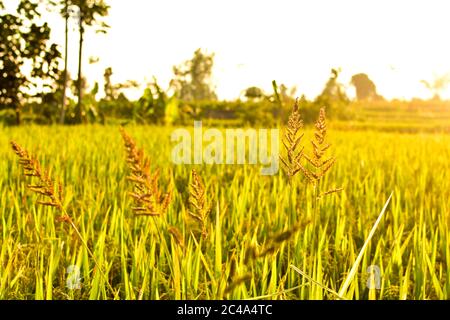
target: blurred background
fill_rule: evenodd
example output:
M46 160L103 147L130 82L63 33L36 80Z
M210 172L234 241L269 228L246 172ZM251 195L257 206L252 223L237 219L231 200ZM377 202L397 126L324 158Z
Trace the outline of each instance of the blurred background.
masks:
M1 0L0 8L0 123L11 125L34 123L40 124L125 123L173 125L191 124L194 119L201 119L211 125L229 126L234 125L273 126L285 121L296 98L300 99L306 123L312 122L320 107L325 106L335 126L341 129L371 129L407 132L428 131L450 131L450 47L446 40L450 22L446 17L450 5L445 1L310 1L242 1L170 0L166 1L70 0Z

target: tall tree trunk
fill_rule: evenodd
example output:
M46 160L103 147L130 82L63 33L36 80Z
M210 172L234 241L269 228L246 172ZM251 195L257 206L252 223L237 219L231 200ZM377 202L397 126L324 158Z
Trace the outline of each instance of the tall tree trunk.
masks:
M21 111L19 106L16 106L15 110L16 116L16 125L19 126L21 125Z
M68 5L68 0L65 0L65 50L64 63L63 84L62 101L60 119L60 124L64 124L65 120L66 102L67 77L68 57L68 22L69 18Z
M80 7L79 28L79 32L80 36L79 41L79 47L78 68L78 84L77 82L78 90L78 100L76 114L78 124L83 122L82 94L82 89L83 85L82 80L82 55L83 43L84 39L83 14L83 13Z

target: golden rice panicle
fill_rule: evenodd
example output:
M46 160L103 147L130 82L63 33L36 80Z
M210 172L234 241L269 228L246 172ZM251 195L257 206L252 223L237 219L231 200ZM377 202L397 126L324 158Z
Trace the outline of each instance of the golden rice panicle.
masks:
M63 209L63 189L60 183L56 189L54 182L50 176L49 172L42 169L38 160L32 157L28 152L28 151L12 140L11 145L13 150L19 158L19 164L22 166L24 175L27 177L35 178L38 182L36 184L32 184L27 186L28 189L37 194L43 199L38 201L36 202L41 205L55 207L62 211Z
M321 108L318 120L316 121L315 126L314 139L310 140L313 147L313 152L312 157L304 153L304 158L310 163L314 170L305 170L304 174L311 182L316 183L329 171L334 164L336 160L334 157L331 157L324 159L324 155L331 145L326 142L326 136L327 130L325 109Z
M300 144L302 137L303 139L304 134L299 132L303 127L303 121L299 111L298 98L289 117L287 126L285 127L283 140L282 140L287 156L286 158L280 156L280 159L283 165L283 168L290 179L303 169L301 162L303 156L303 152L304 148Z
M332 156L330 157L324 157L327 151L331 146L326 140L327 132L326 115L325 108L321 108L320 111L319 116L315 124L315 128L314 137L311 141L313 154L310 156L304 153L304 157L311 166L312 166L313 170L305 169L303 172L310 182L316 184L326 175L336 162L336 158ZM342 188L336 188L319 195L319 197L342 191Z
M137 146L135 142L127 132L123 128L119 128L124 142L124 146L126 151L127 157L127 162L129 167L133 174L140 175L146 177L149 175L149 170L150 164L144 159L144 155L143 150L137 148Z
M207 202L206 195L206 191L205 187L201 178L198 174L194 168L192 171L192 180L189 187L189 202L190 208L188 211L189 215L200 223L202 236L205 238L207 237L207 222L208 218L211 208Z
M139 149L131 136L121 127L120 130L122 136L127 157L127 162L131 173L127 178L134 184L134 191L129 194L134 200L135 205L132 209L136 215L149 216L160 216L166 212L172 199L172 189L170 186L168 191L164 195L159 188L159 170L151 174L150 167L150 161L145 157L143 149Z

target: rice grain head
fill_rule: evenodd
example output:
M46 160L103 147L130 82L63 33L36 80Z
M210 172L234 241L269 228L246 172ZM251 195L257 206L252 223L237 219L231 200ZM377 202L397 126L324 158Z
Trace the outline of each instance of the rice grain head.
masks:
M304 147L301 145L301 141L304 135L305 134L300 132L303 128L303 121L300 114L299 110L298 99L297 99L294 106L292 111L289 117L288 123L284 131L284 136L282 142L286 151L287 158L280 156L280 159L283 165L283 168L289 178L290 181L298 172L303 171L303 167L301 163L303 156Z
M208 234L207 229L207 224L211 207L207 201L206 194L206 190L203 182L201 178L198 174L194 168L192 171L192 180L189 186L189 202L190 208L187 213L194 219L200 223L201 231L203 238L206 238Z
M13 150L19 158L19 163L23 169L24 176L37 179L37 183L28 185L27 188L38 195L43 199L37 201L37 204L58 208L61 211L63 211L63 188L60 182L57 187L51 177L49 172L41 168L39 161L31 156L26 149L22 148L20 145L13 141L12 140L11 145Z
M120 130L124 143L125 150L127 155L127 162L131 173L127 179L133 183L134 188L133 192L130 192L130 196L134 199L135 205L132 209L136 216L160 216L166 212L170 204L172 197L172 188L170 185L168 191L164 194L160 191L159 184L159 172L158 170L152 173L150 170L150 161L145 156L143 149L138 148L133 138L121 127Z

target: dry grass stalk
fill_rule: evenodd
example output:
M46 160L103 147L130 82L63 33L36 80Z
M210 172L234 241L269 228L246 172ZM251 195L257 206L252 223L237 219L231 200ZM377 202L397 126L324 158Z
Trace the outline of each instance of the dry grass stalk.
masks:
M36 203L45 206L54 207L58 209L62 215L56 218L57 221L67 223L70 225L94 262L95 265L104 279L110 291L114 294L116 293L110 284L106 275L103 271L93 253L76 225L63 206L63 188L60 182L57 189L48 171L42 169L38 160L34 158L23 148L12 140L11 145L13 150L19 158L19 163L22 167L24 176L34 178L37 180L37 184L27 186L31 191L46 199Z
M168 228L168 230L169 234L173 237L176 243L183 249L184 249L184 240L183 236L181 232L177 227L172 226Z
M311 221L307 221L295 224L292 228L289 229L276 234L270 237L267 242L261 249L257 249L255 245L251 245L246 249L244 259L244 265L247 265L253 261L263 258L271 254L275 254L280 247L281 247L283 243L291 241L297 233L307 225ZM231 292L238 286L244 282L252 279L251 275L243 275L245 276L236 278L230 283L225 291L225 295ZM234 268L232 273L230 270L230 275L233 276L235 272Z
M290 180L300 171L305 171L301 163L304 148L300 144L302 137L303 139L304 134L299 132L303 127L303 122L300 115L298 103L298 98L295 103L294 107L289 117L288 123L285 129L284 137L282 141L285 148L287 154L287 158L280 157L284 169Z
M135 205L132 209L136 215L149 216L160 216L166 212L171 201L172 196L172 192L171 188L167 193L163 194L159 188L159 171L152 173L150 171L150 161L145 157L143 149L138 149L136 144L130 135L128 135L124 129L120 128L121 133L127 155L127 162L132 174L127 178L134 183L134 191L129 194L134 199Z
M230 293L240 285L248 281L252 280L253 276L249 273L245 275L237 278L232 281L227 287L224 292L225 296L226 295Z
M209 214L211 210L211 206L207 203L206 196L206 191L205 187L201 178L197 173L194 168L192 171L192 181L190 184L190 188L189 203L191 208L188 211L189 215L200 223L201 227L201 231L203 238L207 238L207 222Z
M261 258L274 253L280 248L283 243L291 241L298 232L311 222L308 219L307 221L295 224L292 228L289 229L276 234L267 239L267 244L259 250L256 249L255 246L251 246L246 250L245 254L244 263L246 264L253 260Z
M332 189L319 195L318 197L319 199L328 195L335 193L341 192L345 189L343 188L336 188Z

